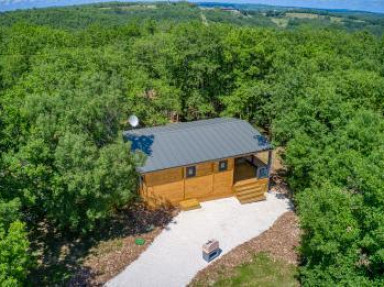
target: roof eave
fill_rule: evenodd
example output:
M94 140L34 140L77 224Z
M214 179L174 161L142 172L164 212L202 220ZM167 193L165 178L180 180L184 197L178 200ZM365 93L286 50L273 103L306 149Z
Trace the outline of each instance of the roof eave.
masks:
M237 154L225 157L211 159L203 161L195 162L190 163L181 165L177 165L164 168L155 169L147 170L143 170L143 168L141 167L137 167L137 171L141 174L145 174L155 172L171 169L179 167L185 167L193 165L195 165L208 162L219 161L225 159L238 157L242 157L267 151L272 151L273 149L273 147L271 146L264 149L251 152L242 154Z

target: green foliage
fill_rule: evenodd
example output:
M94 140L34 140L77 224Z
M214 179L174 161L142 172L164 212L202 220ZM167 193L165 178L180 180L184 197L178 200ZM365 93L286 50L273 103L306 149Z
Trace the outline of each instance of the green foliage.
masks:
M277 138L286 143L285 161L289 168L289 183L298 191L303 190L296 196L303 233L301 251L304 261L304 266L301 270L302 282L304 286L327 286L337 284L344 286L379 286L382 282L382 259L381 255L384 245L382 234L383 211L384 179L378 167L384 165L383 149L377 148L384 145L384 122L381 114L360 107L367 99L353 98L353 93L338 95L338 89L332 89L323 94L319 85L315 97L311 97L309 92L307 97L298 99L295 109L286 113L274 123ZM356 100L361 103L356 106ZM351 97L350 101L344 97Z
M27 277L29 269L32 265L32 260L29 251L29 243L25 229L25 224L19 220L20 215L18 209L20 206L20 202L15 198L12 202L7 202L0 200L0 286L23 286Z
M85 234L104 222L116 210L136 199L136 168L143 160L130 152L129 144L121 141L121 132L127 128L126 118L135 112L143 125L148 126L167 123L174 114L184 121L220 116L233 116L245 119L266 130L276 144L285 147L284 161L288 168L287 181L297 193L296 199L303 229L301 283L306 286L345 285L383 285L384 261L383 217L384 197L382 168L384 164L384 92L384 67L383 40L368 32L348 33L337 25L305 23L294 29L260 28L272 25L269 17L284 17L284 12L263 15L258 12L236 13L214 10L200 10L197 6L184 3L140 4L118 3L66 8L56 8L32 11L19 11L1 14L0 49L0 181L2 225L0 235L3 242L15 241L15 259L21 266L20 273L8 275L11 269L7 269L1 280L13 276L17 286L25 277L29 260L25 230L35 230L40 222L48 223L57 232ZM372 24L380 20L367 17L363 20Z
M1 286L22 286L27 276L31 261L29 254L28 256L29 244L25 230L25 224L19 221L16 221L11 223L7 231L0 228L0 282Z
M129 152L129 145L121 143L111 144L100 149L89 143L84 136L68 133L61 137L56 148L54 158L54 166L57 171L53 176L51 183L51 190L52 194L49 201L43 204L47 211L47 217L58 223L57 226L63 228L68 227L73 230L80 230L84 232L94 227L94 224L109 216L114 209L119 208L130 202L134 197L133 191L135 190L137 177L134 167L134 160Z
M364 275L358 264L361 254L358 243L360 236L359 221L353 216L353 210L359 208L360 198L352 195L346 191L341 190L325 183L322 188L315 188L306 190L299 194L298 198L300 219L301 226L304 232L301 247L301 253L306 255L304 265L301 271L303 286L326 286L333 285L337 282L343 286L369 286L370 282Z
M9 140L6 146L19 145L3 157L10 174L14 175L13 194L18 194L28 207L36 206L42 215L45 214L63 228L68 227L72 229L80 228L84 231L91 228L96 221L106 217L112 209L118 207L132 199L136 184L136 174L134 168L136 161L129 152L129 145L122 143L120 139L120 122L128 110L122 109L121 84L118 77L108 73L108 69L118 70L116 61L109 61L106 66L109 55L102 52L95 55L95 61L89 61L84 55L65 51L67 57L59 57L55 54L48 56L43 62L39 62L40 57L33 57L32 62L37 61L30 73L19 83L19 87L11 90L4 96L9 102L4 113L8 128L5 132ZM27 89L29 94L19 93L18 89ZM65 66L66 76L62 77L60 71ZM46 65L46 61L50 61L51 65ZM106 65L103 71L100 65Z

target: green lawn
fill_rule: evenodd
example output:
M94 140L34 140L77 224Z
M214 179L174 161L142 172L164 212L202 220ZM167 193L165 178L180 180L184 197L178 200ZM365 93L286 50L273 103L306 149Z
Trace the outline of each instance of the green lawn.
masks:
M229 277L223 276L212 285L216 287L233 286L248 286L277 287L282 286L287 287L300 285L296 279L297 269L295 265L271 258L268 254L262 253L258 253L254 258L252 262L236 267L232 276Z

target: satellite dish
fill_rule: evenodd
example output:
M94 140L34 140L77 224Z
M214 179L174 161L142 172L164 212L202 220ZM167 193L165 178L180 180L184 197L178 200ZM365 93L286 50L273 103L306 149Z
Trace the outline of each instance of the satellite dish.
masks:
M135 115L131 115L128 120L129 124L134 128L138 126L139 124L139 120L137 116Z

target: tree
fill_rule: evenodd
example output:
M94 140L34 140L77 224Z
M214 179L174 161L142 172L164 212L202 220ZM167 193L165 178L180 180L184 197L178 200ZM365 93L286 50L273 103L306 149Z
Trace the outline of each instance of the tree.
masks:
M136 159L129 152L130 146L121 142L109 145L100 149L88 142L84 136L67 133L59 140L54 157L54 164L56 171L51 181L51 195L44 205L47 209L47 217L52 219L59 227L64 228L68 227L73 230L80 230L85 233L113 213L116 209L128 204L134 199L138 176L135 169Z
M17 218L20 216L17 209L19 208L20 202L16 199L10 202L0 201L0 286L23 286L32 264L32 259L29 250L29 242L27 237L27 233L25 229L26 225Z

